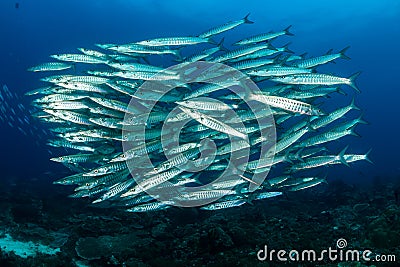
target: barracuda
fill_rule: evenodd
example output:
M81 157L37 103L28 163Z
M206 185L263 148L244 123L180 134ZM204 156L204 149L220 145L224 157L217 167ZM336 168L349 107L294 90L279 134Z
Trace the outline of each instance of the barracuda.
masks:
M39 65L29 68L28 71L36 72L49 71L56 71L69 69L73 67L71 64L69 64L58 62L50 62L48 63L43 63Z
M324 85L328 85L328 86L332 85L345 84L353 88L358 92L360 92L355 83L355 79L360 75L359 71L348 78L344 78L326 74L315 73L309 74L299 74L282 77L278 77L271 79L274 81L284 83L293 84Z
M199 35L199 37L203 38L207 38L211 36L216 35L221 33L232 29L243 24L252 24L255 22L250 21L248 18L250 14L247 14L243 19L234 21L230 21L224 24L210 29L206 31Z
M285 29L281 31L275 32L271 32L254 36L247 38L246 38L235 43L237 45L247 45L262 42L270 40L278 37L284 35L293 36L293 34L289 32L289 28L290 29L292 25L290 25Z

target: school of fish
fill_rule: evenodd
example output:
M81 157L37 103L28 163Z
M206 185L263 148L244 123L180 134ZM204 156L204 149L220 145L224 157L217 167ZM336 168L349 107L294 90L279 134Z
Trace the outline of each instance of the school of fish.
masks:
M228 22L195 36L162 37L125 44L97 44L95 49L78 48L79 52L50 55L55 60L32 67L29 71L43 73L44 87L26 93L34 98L32 102L36 110L32 115L44 122L56 136L47 142L58 156L50 159L69 167L74 173L53 183L65 185L76 185L75 191L70 197L77 198L86 197L95 205L123 207L127 212L143 212L167 209L182 201L217 200L199 207L205 210L214 210L237 207L249 202L279 196L288 191L297 191L326 183L322 167L341 164L349 165L356 161L369 160L368 154L352 154L347 152L347 145L339 151L329 151L330 143L349 135L357 135L353 129L358 125L367 123L360 117L349 119L344 116L351 111L360 112L353 99L347 105L338 107L334 110L324 110L324 103L334 103L335 95L359 92L355 82L359 73L344 77L318 72L318 66L348 58L345 54L347 47L337 52L330 51L324 55L309 57L294 54L287 46L275 47L272 43L275 39L291 37L290 27L280 31L264 33L239 40L226 49L221 34L237 27L248 27L252 22L248 15L242 19ZM238 86L238 80L225 78L218 79L218 71L200 71L201 76L218 80L217 84L191 83L183 84L179 82L183 75L173 69L150 63L161 59L172 67L174 64L204 62L227 66L241 72L260 88L260 93L239 95L227 89ZM178 145L165 149L163 142L175 133L170 127L163 130L163 124L183 121L190 120L180 132ZM166 95L155 87L140 94L138 89L147 82L171 83L174 87ZM146 193L153 188L173 192L168 199L159 200L156 195ZM260 157L260 146L267 143L274 156L272 160ZM210 139L216 145L212 159L205 157L206 165L199 161L203 152L211 148ZM232 173L222 181L214 181L228 166L230 162L235 162ZM264 109L249 111L248 102L270 107L269 113ZM248 158L232 159L230 154L247 150ZM276 134L276 143L261 134L266 129ZM257 119L271 116L275 122L259 125ZM137 127L145 127L144 140L137 140ZM190 188L209 185L194 192L181 191L182 187ZM143 114L152 99L157 99L149 114ZM266 179L259 183L251 177L267 174ZM195 164L204 165L201 171L189 171ZM153 166L145 168L145 158L149 158ZM251 184L258 186L255 190L248 190ZM132 144L123 150L123 142ZM232 110L236 116L225 116Z

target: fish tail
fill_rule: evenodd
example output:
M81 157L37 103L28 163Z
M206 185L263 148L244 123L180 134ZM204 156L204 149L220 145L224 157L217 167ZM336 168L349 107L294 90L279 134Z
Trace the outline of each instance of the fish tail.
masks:
M295 53L291 50L290 50L288 46L292 43L290 42L288 43L287 44L283 46L285 52L293 54Z
M366 121L362 119L362 115L361 114L357 120L358 122L359 123L368 125L369 123Z
M349 46L346 47L339 52L340 56L340 58L341 58L345 59L350 60L350 56L349 58L346 54L345 56L345 52L351 47Z
M218 44L215 40L210 37L208 39L207 37L208 43L216 45Z
M243 19L244 21L244 23L249 24L253 24L254 22L248 19L248 18L250 14L249 12Z
M365 160L372 164L375 164L373 162L369 157L369 155L372 150L372 148L370 149L369 150L365 155Z
M354 96L350 104L350 107L355 110L362 110L360 108L355 105L355 99Z
M303 60L307 55L308 53L306 52L298 56L301 57Z
M175 49L177 50L173 50L173 54L176 58L175 57L174 61L182 62L183 61L183 57L182 57L179 49Z
M354 131L355 127L353 126L354 127L350 128L350 135L356 136L357 137L361 137L359 134Z
M267 43L267 47L268 49L277 51L277 48L272 45L271 43Z
M338 156L339 156L341 163L349 167L350 167L348 163L348 161L347 163L344 157L346 151L348 147L347 145L339 154Z
M349 77L350 82L349 86L356 90L359 94L361 92L358 88L355 82L356 78L362 73L360 72L358 72L354 74Z
M219 49L222 51L226 52L230 51L223 45L225 38L224 36L218 44L217 44Z
M284 161L288 163L293 164L293 162L290 158L290 151L287 151L284 158Z
M285 35L292 36L293 36L295 35L288 30L293 26L291 25L289 25L285 30L284 28Z
M340 88L339 86L336 90L337 93L341 94L346 96L348 94L346 92L340 89Z

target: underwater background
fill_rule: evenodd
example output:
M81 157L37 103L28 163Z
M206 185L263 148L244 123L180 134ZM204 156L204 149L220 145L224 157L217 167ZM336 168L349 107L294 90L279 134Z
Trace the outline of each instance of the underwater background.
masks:
M332 48L336 51L352 46L345 54L352 59L323 66L324 71L346 77L358 71L363 71L356 82L362 93L356 95L356 103L363 111L362 117L370 124L357 126L356 131L362 138L341 139L334 144L339 152L349 141L354 153L364 153L372 148L370 156L373 164L364 161L355 163L351 169L343 165L328 168L328 185L277 200L273 199L250 206L207 213L194 210L175 210L160 214L133 215L110 209L92 209L86 201L66 198L71 189L52 184L53 181L66 175L67 169L49 160L51 148L46 145L45 132L39 130L27 136L5 123L1 123L0 204L5 212L0 217L2 229L14 229L14 235L26 240L40 240L48 238L48 230L60 240L61 254L35 259L27 259L4 253L1 257L2 266L37 266L41 263L50 266L124 266L187 266L191 264L217 266L257 266L258 262L255 253L266 244L278 249L327 247L335 243L338 238L346 238L353 247L395 254L400 244L400 214L395 191L400 185L399 99L400 47L400 3L395 0L369 1L354 0L314 1L188 1L180 0L156 1L100 0L96 1L60 0L11 1L3 0L0 4L0 86L4 85L21 97L13 99L12 105L24 104L28 107L31 99L23 97L23 93L41 86L37 74L25 71L30 67L49 60L50 54L75 52L77 47L95 48L96 43L126 43L164 36L191 36L228 21L243 18L248 12L254 24L241 26L224 34L227 44L259 33L283 29L290 25L294 36L279 38L274 45L283 45L291 41L289 48L299 54L307 52L309 57L320 55ZM82 257L75 254L76 247L89 242L115 244L112 251L106 249L102 256ZM334 106L345 106L350 98L338 95ZM132 245L128 251L122 247L128 243ZM26 233L19 234L25 226Z

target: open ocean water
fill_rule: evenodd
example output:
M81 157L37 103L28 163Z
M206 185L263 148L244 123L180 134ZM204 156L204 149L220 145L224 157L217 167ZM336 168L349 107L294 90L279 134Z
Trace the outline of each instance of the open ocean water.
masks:
M19 1L1 0L0 5L0 86L2 91L0 178L0 266L317 266L400 266L400 212L399 117L400 3L395 0L369 1L319 1L315 0L267 1L189 1L177 0L159 1L99 0ZM350 153L363 154L372 149L368 157L373 163L362 161L351 163L350 168L342 164L320 168L318 174L326 179L328 183L296 192L286 192L280 197L251 202L239 207L210 211L193 208L178 208L142 213L129 213L118 207L93 206L87 198L68 198L75 187L56 185L52 182L74 173L60 164L49 160L67 152L46 145L47 139L53 137L47 124L41 123L30 116L32 98L23 94L45 85L39 79L46 75L26 71L30 67L55 60L48 56L53 54L78 53L78 47L104 51L94 45L108 43L123 44L161 37L180 36L196 36L209 29L227 22L242 19L247 13L253 24L244 24L211 38L218 43L223 36L225 48L235 50L233 43L244 38L271 31L280 31L291 25L290 31L294 36L283 35L270 42L275 48L287 45L297 56L307 52L306 58L323 55L332 48L335 53L350 45L346 53L350 60L340 59L317 68L318 72L347 77L361 70L356 82L361 94L346 85L341 86L346 95L334 93L328 98L320 98L321 108L330 111L348 105L353 97L361 112L347 113L346 118L354 119L360 115L368 124L358 124L354 130L360 137L346 136L326 145L335 155L348 145ZM366 255L373 260L347 261L343 258L332 258L296 260L292 251L314 250L319 257L322 251L331 248L346 253L347 249L356 250L360 258ZM173 56L167 55L140 62L164 67L174 64ZM273 250L284 250L287 261L283 261L275 254L266 260L259 257ZM199 49L194 46L182 51L183 57ZM208 44L201 48L213 47Z

